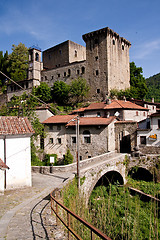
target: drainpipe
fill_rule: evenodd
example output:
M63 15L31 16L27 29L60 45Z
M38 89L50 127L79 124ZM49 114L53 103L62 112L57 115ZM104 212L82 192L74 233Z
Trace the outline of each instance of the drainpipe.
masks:
M6 165L6 136L4 136L4 162ZM6 169L4 172L4 187L6 190Z

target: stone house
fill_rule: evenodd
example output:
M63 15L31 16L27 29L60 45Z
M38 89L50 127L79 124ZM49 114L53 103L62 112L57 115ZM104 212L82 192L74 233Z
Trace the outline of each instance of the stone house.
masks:
M27 93L31 92L33 87L40 85L40 81L45 82L52 87L55 81L63 81L69 84L74 78L82 77L86 79L90 87L90 94L89 99L101 100L106 98L106 95L109 95L111 89L123 90L130 87L130 76L129 55L129 51L131 44L130 42L109 28L108 27L92 32L82 35L86 47L80 45L69 40L66 41L44 51L34 46L29 49L29 59L28 78L18 83L25 89L23 91L13 83L8 83L7 91L8 101L14 94L21 95L24 91ZM42 54L43 60L40 59Z
M87 118L79 117L79 156L81 160L88 158L105 153L109 151L115 151L115 135L114 124L117 120L115 116L107 118L97 117L85 117ZM77 115L57 115L47 119L43 123L45 126L45 131L47 132L47 136L44 140L44 149L46 153L50 154L54 153L58 155L58 159L59 158L63 159L68 147L76 160L76 145L77 141L76 136L76 119Z
M120 120L125 121L131 120L134 121L138 122L142 120L147 118L149 110L148 108L145 108L138 105L129 101L121 100L109 100L105 102L93 103L88 106L88 107L75 110L70 114L77 114L82 117L102 117L117 116Z
M155 113L150 115L150 118L149 118L145 120L140 122L138 126L137 135L137 145L155 146L160 147L160 113Z
M0 157L5 164L9 167L9 171L4 171L4 189L10 189L22 187L27 186L31 186L32 182L31 181L31 159L30 138L33 134L34 132L29 121L26 117L5 116L1 116L0 119Z

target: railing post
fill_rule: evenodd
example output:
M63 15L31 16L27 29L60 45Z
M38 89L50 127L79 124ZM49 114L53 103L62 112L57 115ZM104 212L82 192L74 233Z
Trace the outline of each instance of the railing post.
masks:
M57 217L58 213L58 205L56 201L56 224L57 226L59 222L58 219L58 215Z
M91 240L95 240L95 236L93 231L91 229Z
M71 238L70 227L70 215L67 211L67 220L68 234L68 240L72 239Z

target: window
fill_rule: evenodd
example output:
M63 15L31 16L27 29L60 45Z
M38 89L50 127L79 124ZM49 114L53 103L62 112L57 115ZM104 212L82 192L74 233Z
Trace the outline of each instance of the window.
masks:
M115 45L115 40L113 38L113 45Z
M75 49L75 57L77 57L77 51Z
M146 145L146 136L140 136L140 144Z
M147 115L145 114L147 113L143 112L143 116Z
M41 81L43 82L43 77L41 77Z
M75 144L76 142L76 137L72 137L72 144Z
M82 156L80 156L80 160L82 160Z
M83 75L85 72L85 67L83 67L81 69Z
M77 71L77 75L81 74L80 73L79 68Z
M60 74L57 74L58 78L60 77Z
M160 119L158 119L158 128L160 128Z
M71 70L69 68L68 70L68 76L72 75L71 74Z
M61 144L61 138L57 138L58 145L59 144Z
M61 125L57 125L57 130L61 130Z
M90 131L86 130L83 132L84 138L84 143L91 143Z
M96 76L99 75L99 72L100 71L96 70Z
M88 156L88 158L91 158L91 156Z
M94 42L96 44L100 43L99 42L98 39L95 39Z
M66 72L64 72L64 77L66 77Z
M59 50L59 54L61 55L62 54L62 50Z
M47 76L45 76L45 80L47 80Z
M39 54L37 52L35 55L35 60L38 61L39 61Z
M49 130L53 130L53 125L51 123L49 126Z
M122 45L122 50L124 50L124 45Z
M97 93L100 93L100 89L97 89Z
M138 116L139 115L137 110L136 112L136 116Z
M50 138L49 141L50 144L53 144L53 138Z
M84 113L80 113L80 117L84 117Z
M51 76L51 80L55 79L53 78L55 77Z
M98 56L96 56L95 58L96 62L98 60Z
M97 117L101 117L101 113L99 112L97 112Z

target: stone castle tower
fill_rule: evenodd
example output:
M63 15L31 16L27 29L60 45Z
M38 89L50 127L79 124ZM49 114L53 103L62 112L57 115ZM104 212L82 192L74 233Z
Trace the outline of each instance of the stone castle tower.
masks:
M85 34L82 36L84 41L86 42L86 78L89 83L91 87L91 95L96 97L100 96L105 98L106 95L108 95L111 89L123 90L130 87L130 78L129 55L129 49L131 45L129 41L119 36L118 34L107 27L96 31Z

